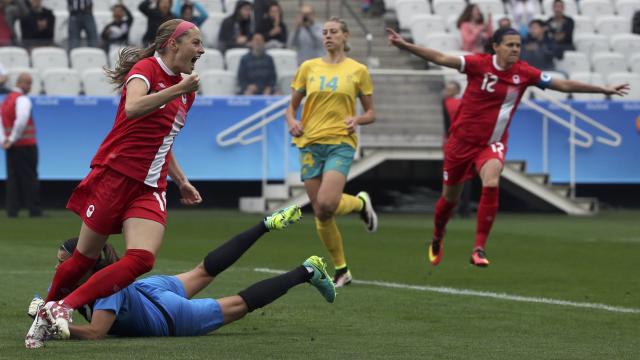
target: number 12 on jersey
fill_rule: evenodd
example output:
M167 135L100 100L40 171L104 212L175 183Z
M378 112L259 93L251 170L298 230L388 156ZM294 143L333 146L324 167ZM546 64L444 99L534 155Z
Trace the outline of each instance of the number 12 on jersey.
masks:
M324 91L326 88L330 88L332 92L335 92L337 88L338 84L338 77L336 76L332 77L327 83L326 81L326 77L324 76L320 76L320 91Z
M498 80L498 78L496 75L489 73L485 73L481 87L481 90L483 90L491 93L495 91L494 87Z

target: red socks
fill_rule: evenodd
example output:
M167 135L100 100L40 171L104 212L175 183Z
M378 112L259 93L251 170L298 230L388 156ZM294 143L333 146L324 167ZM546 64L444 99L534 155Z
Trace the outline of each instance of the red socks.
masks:
M499 201L499 191L498 187L483 187L477 214L477 220L476 241L475 239L474 249L479 248L484 248L497 213Z
M84 255L77 250L75 250L70 258L65 261L58 266L54 275L48 294L46 298L46 302L58 300L72 292L76 286L77 282L90 270L91 270L97 261Z
M434 223L434 227L433 236L439 239L443 237L446 225L451 217L453 210L458 203L452 202L448 202L442 197L440 197L436 204L435 210Z
M131 249L126 251L123 257L118 261L97 272L86 282L64 299L65 305L71 308L76 309L97 299L109 296L131 284L139 276L151 270L153 267L155 259L154 255L149 251L140 249Z

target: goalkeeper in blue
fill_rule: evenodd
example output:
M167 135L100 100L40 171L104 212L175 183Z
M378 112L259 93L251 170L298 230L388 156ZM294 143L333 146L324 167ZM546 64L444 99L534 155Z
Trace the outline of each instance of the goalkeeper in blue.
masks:
M327 302L333 303L336 295L335 287L326 270L326 263L319 256L311 256L299 266L288 272L256 283L232 296L215 299L208 298L192 299L212 282L214 278L233 264L265 233L275 230L281 230L301 219L301 208L294 205L276 212L253 227L237 235L207 254L201 263L190 271L172 276L164 275L151 276L140 280L108 297L97 300L92 304L78 310L90 323L86 325L69 324L68 328L59 328L52 322L43 301L37 298L32 301L29 312L32 317L39 317L28 333L26 346L30 348L42 347L48 339L99 339L109 335L129 337L164 336L195 336L207 334L222 326L243 318L246 314L269 304L285 294L291 288L307 282L316 287ZM69 239L63 243L58 252L58 262L63 263L73 252L78 239ZM108 244L96 266L103 267L116 260L115 251Z

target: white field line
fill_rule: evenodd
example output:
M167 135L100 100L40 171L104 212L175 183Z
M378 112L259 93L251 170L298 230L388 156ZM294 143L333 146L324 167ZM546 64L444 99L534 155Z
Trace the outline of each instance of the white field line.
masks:
M424 286L379 281L357 280L353 280L354 284L368 285L380 287L420 291L437 293L451 295L468 296L489 298L510 301L554 305L591 309L620 313L625 313L640 314L640 308L628 308L596 303L577 302L539 297L530 297L501 293L444 287ZM284 273L286 271L266 268L255 268L254 271L263 273L278 274Z

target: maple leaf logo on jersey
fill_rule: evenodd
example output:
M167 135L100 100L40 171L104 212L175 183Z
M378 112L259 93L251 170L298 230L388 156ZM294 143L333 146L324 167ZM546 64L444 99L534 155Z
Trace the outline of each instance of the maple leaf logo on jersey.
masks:
M515 76L514 74L512 79L515 84L519 84L520 83L520 79L519 75L516 74Z

